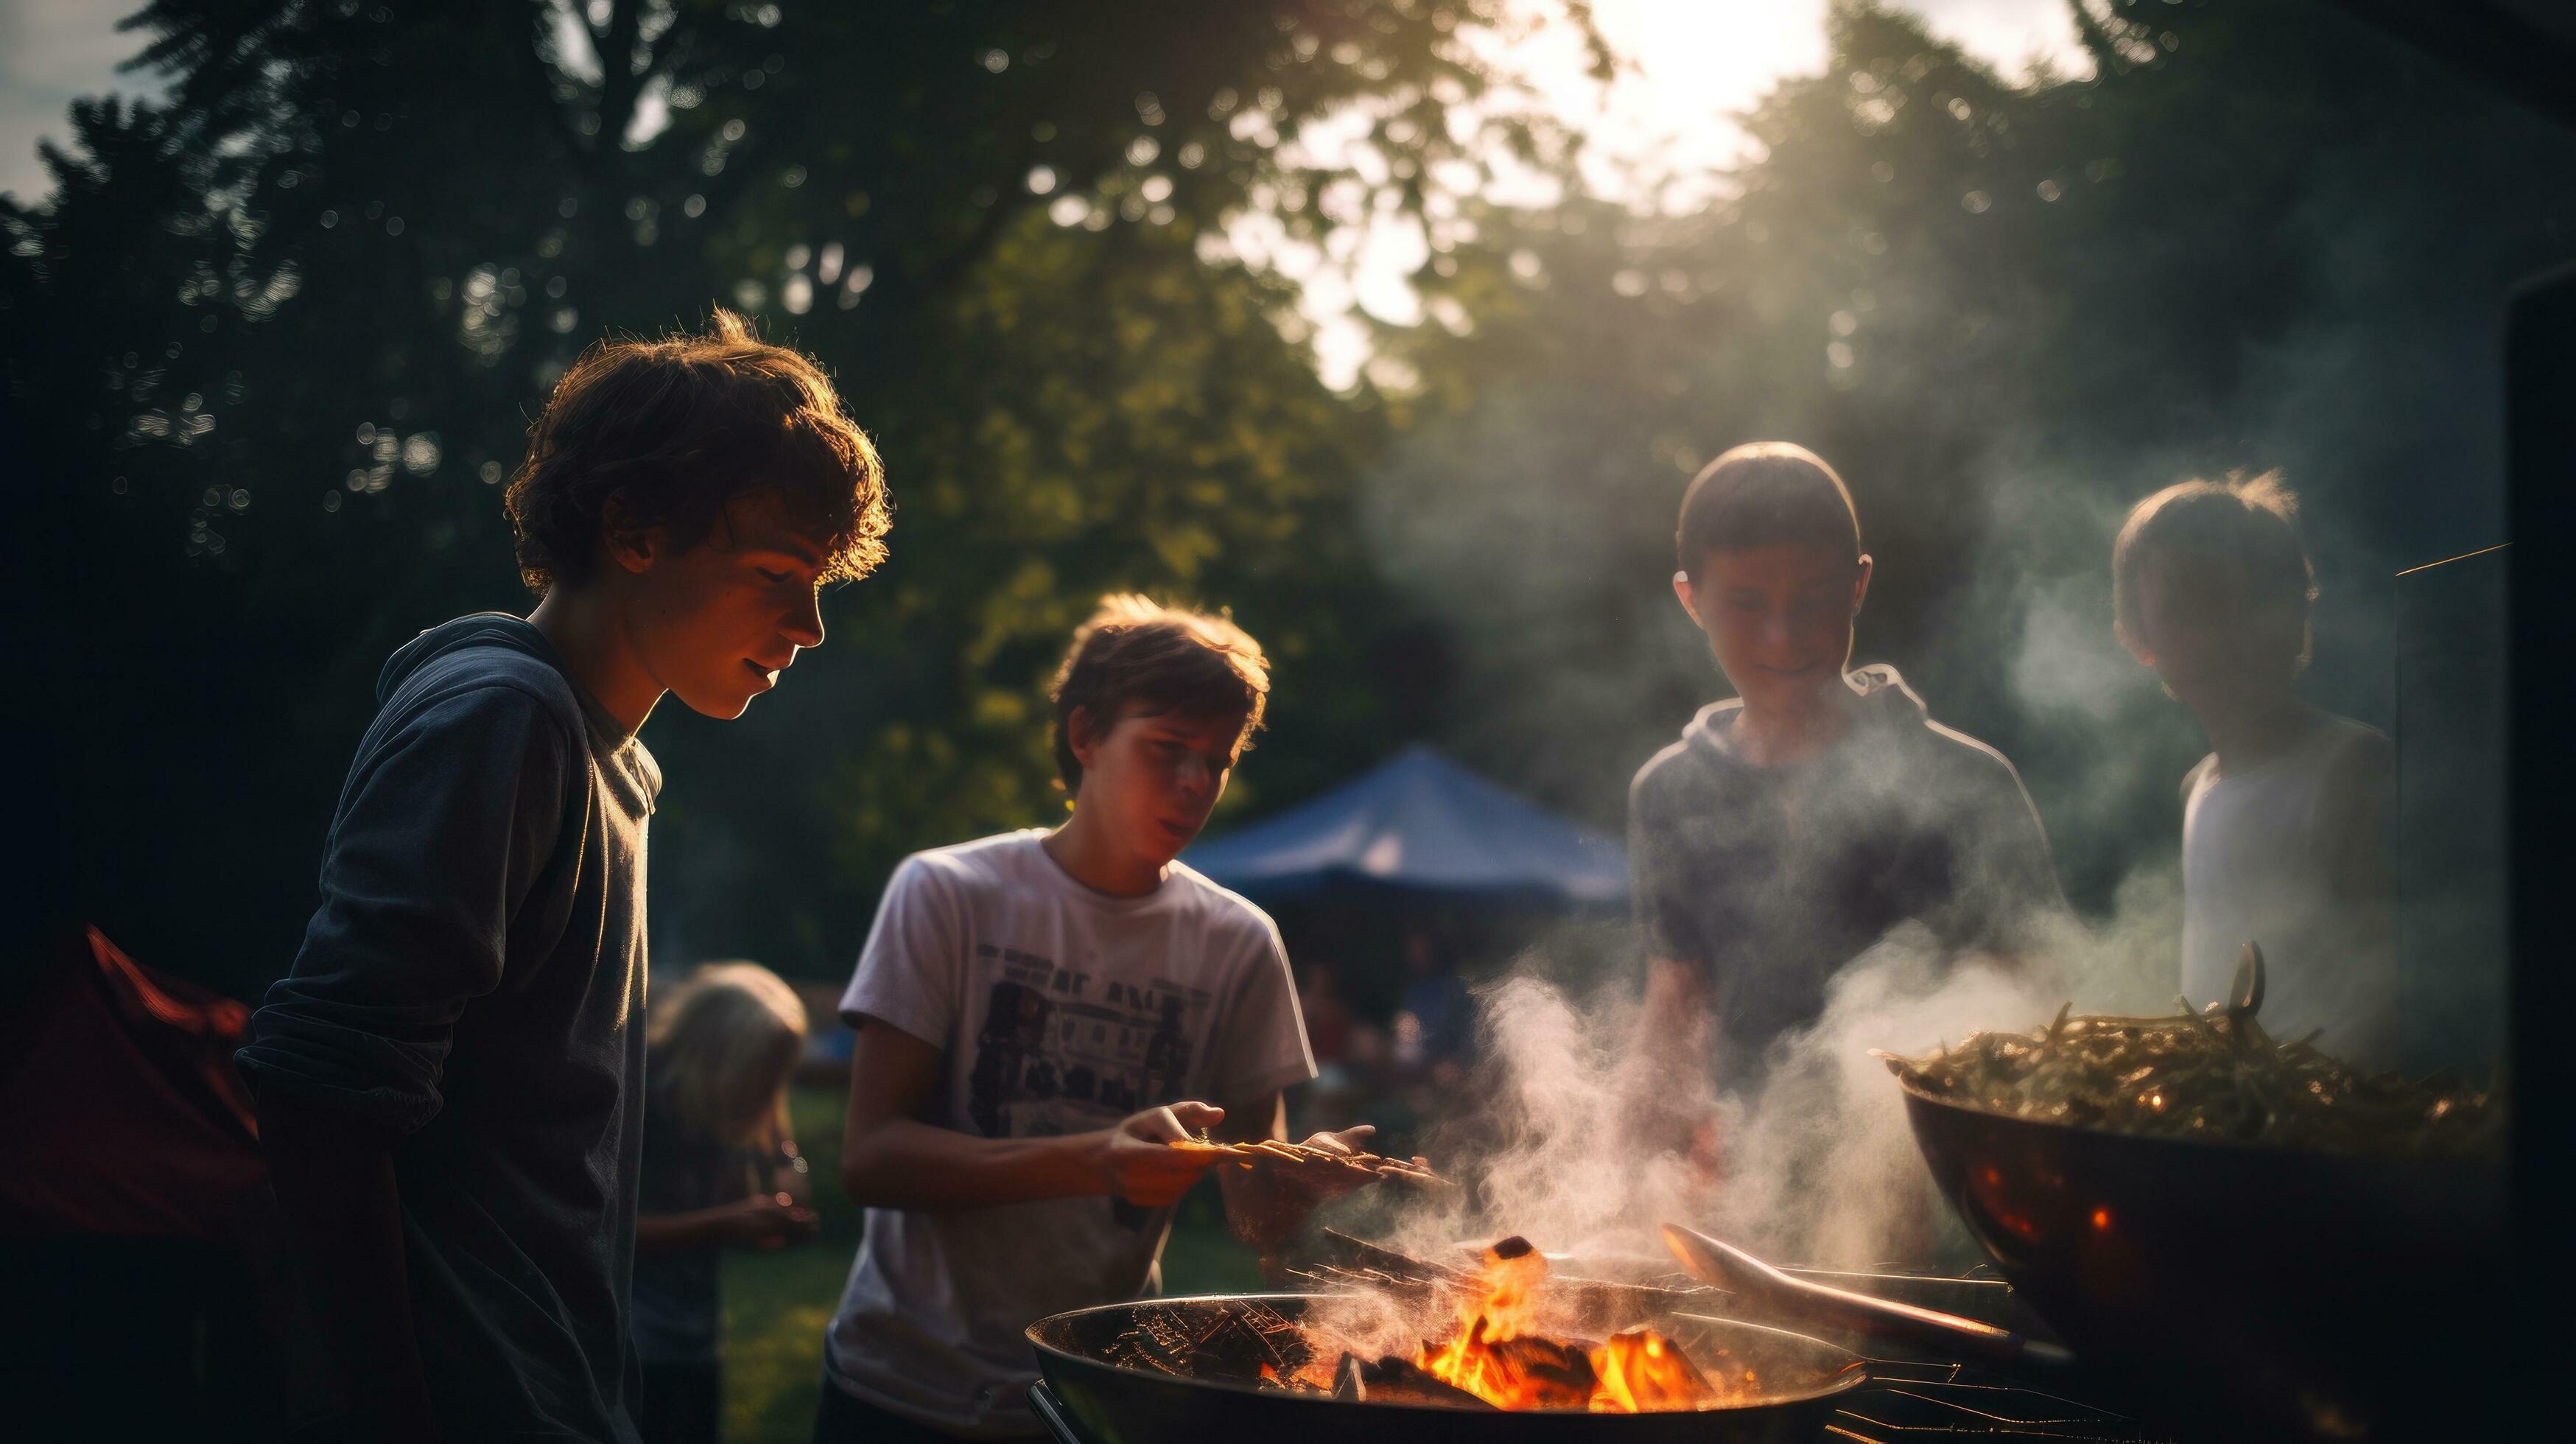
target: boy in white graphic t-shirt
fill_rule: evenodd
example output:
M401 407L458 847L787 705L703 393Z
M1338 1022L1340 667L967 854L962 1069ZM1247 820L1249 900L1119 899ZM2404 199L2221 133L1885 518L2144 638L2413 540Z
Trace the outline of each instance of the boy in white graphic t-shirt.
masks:
M2260 944L2268 977L2260 1021L2273 1036L2288 1039L2322 1027L2321 1047L2359 1063L2387 1065L2399 1022L2393 863L2394 753L2388 737L2364 724L2314 709L2296 696L2292 683L2309 658L2313 575L2295 528L2296 499L2273 475L2178 483L2136 505L2114 551L2115 624L2122 641L2202 723L2214 750L2185 777L2183 993L2197 1005L2228 997L2244 943Z
M1282 1090L1315 1074L1277 929L1260 909L1174 860L1203 824L1263 712L1268 682L1260 647L1229 621L1113 596L1079 632L1054 684L1056 758L1074 805L1063 827L1005 834L910 856L893 875L841 1010L857 1031L842 1167L849 1194L868 1209L865 1236L827 1340L817 1442L1038 1434L1024 1396L1036 1373L1024 1326L1052 1312L1134 1297L1151 1288L1171 1208L1208 1164L1166 1144L1204 1129L1233 1140L1283 1136ZM1269 1168L1223 1173L1228 1214L1238 1234L1263 1245L1280 1239L1348 1170ZM1309 1141L1341 1150L1367 1136L1364 1128Z

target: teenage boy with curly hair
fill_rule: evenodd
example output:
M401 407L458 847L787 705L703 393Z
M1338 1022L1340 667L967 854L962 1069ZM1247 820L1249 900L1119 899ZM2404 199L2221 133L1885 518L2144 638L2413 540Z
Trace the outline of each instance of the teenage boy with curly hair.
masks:
M1269 684L1262 649L1229 620L1112 596L1077 634L1053 686L1055 759L1074 803L1061 827L1013 832L915 854L895 870L840 1010L857 1030L841 1170L851 1198L868 1208L865 1236L827 1339L817 1444L1035 1435L1042 1427L1024 1400L1037 1371L1022 1329L1044 1314L1134 1297L1151 1287L1173 1206L1209 1163L1166 1145L1204 1130L1232 1140L1284 1137L1282 1090L1315 1074L1280 936L1266 913L1175 860L1205 822L1264 712ZM1346 1169L1223 1170L1226 1208L1238 1234L1259 1245L1277 1242L1319 1198L1348 1186ZM1339 1151L1368 1136L1365 1126L1307 1140Z
M825 581L863 576L882 560L890 513L879 458L816 364L719 310L707 334L597 345L556 384L506 499L523 577L540 598L529 616L477 613L436 626L394 652L377 683L380 708L352 763L322 860L321 899L288 976L270 989L239 1062L258 1091L262 1139L281 1211L293 1413L304 1437L376 1441L545 1437L632 1444L637 1374L628 1338L644 1058L646 831L661 773L635 733L666 691L706 716L735 718L824 632L817 595Z

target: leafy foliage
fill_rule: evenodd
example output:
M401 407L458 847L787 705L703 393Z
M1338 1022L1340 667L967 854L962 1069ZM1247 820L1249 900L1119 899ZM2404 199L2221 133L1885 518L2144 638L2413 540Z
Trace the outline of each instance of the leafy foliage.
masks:
M1471 760L1616 827L1629 773L1722 685L1669 592L1675 511L1686 477L1728 445L1779 436L1814 446L1851 481L1876 567L1857 659L1897 662L1942 719L1997 744L2022 767L2078 901L2107 910L2124 878L2173 848L2176 781L2202 748L2194 725L2112 643L2108 573L2111 536L2130 502L2182 476L2281 466L2308 501L2307 530L2325 591L2311 690L2329 707L2389 722L2392 571L2502 540L2496 331L2508 287L2569 252L2576 138L2311 0L2077 5L2094 73L2005 80L1891 8L1835 6L1826 71L1783 81L1745 120L1759 147L1702 213L1646 217L1603 203L1481 217L1481 238L1427 280L1476 323L1463 339L1431 326L1389 340L1424 377L1416 425L1364 490L1372 544L1449 635L1462 681L1438 727Z
M1280 786L1302 786L1365 757L1404 701L1360 681L1373 638L1402 630L1369 580L1348 525L1350 482L1383 428L1373 409L1330 396L1274 322L1284 295L1239 267L1203 261L1198 239L1254 191L1296 231L1330 230L1314 198L1329 176L1281 145L1306 118L1367 97L1394 203L1418 203L1431 165L1475 165L1475 147L1436 119L1485 83L1452 40L1499 5L1362 0L950 3L881 7L636 3L447 5L160 0L136 19L175 90L165 106L84 106L52 200L4 213L10 388L53 513L35 590L80 620L40 662L65 683L65 908L88 909L156 958L206 948L197 971L239 987L279 970L294 942L335 774L373 705L366 679L392 644L459 609L516 606L494 483L517 457L520 427L573 352L605 328L650 331L734 303L825 359L889 460L900 511L891 567L831 601L832 660L719 746L688 719L655 723L672 775L655 892L665 948L753 953L809 972L845 965L885 864L911 847L1053 814L1033 693L1072 619L1110 584L1233 601L1315 700L1311 734L1282 707Z
M1473 103L1493 85L1457 36L1515 13L1503 0L939 0L907 5L156 0L136 20L168 102L82 104L44 204L1 208L0 314L39 616L31 690L54 720L54 907L98 919L144 956L244 992L285 966L338 778L390 648L460 609L521 606L493 486L554 374L603 331L653 331L732 303L824 358L888 458L899 511L887 568L828 600L829 647L743 722L722 728L666 708L648 734L672 776L656 846L655 929L665 957L745 953L809 975L846 967L887 864L912 848L1055 816L1038 687L1067 629L1103 589L1134 586L1231 607L1279 661L1279 705L1231 805L1291 799L1425 732L1547 800L1615 828L1628 775L1718 683L1668 593L1671 513L1686 474L1735 441L1785 435L1817 447L1853 481L1878 569L1860 652L1900 663L1943 715L2021 762L2078 898L2102 907L2138 861L2168 847L2190 724L2108 646L2107 539L2128 500L2181 474L2281 465L2305 494L2325 594L2314 688L2330 706L2387 718L2388 571L2499 538L2495 328L2506 285L2569 250L2570 137L2315 0L2072 0L2091 73L2002 77L1878 4L1836 4L1826 71L1783 81L1745 120L1757 144L1701 211L1649 214L1597 199L1520 212L1479 199L1481 168L1499 153L1565 171L1570 138ZM1223 227L1248 210L1311 242L1373 214L1422 219L1427 324L1390 329L1355 395L1318 384L1282 282L1230 259ZM1318 116L1355 117L1368 143L1326 163L1291 142Z

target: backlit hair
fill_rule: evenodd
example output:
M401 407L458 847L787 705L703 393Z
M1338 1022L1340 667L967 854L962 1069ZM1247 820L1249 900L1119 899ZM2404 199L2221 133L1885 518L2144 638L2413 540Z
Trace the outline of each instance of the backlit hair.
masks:
M558 580L578 585L590 576L609 526L636 530L665 525L682 551L707 538L736 500L772 495L785 507L788 521L824 551L826 580L856 579L882 563L892 513L882 466L869 437L848 417L829 379L813 360L791 349L762 342L740 316L718 308L706 333L602 342L589 348L560 379L530 431L530 447L505 493L523 580L540 595Z
M2115 620L2131 636L2139 633L2143 574L2151 559L2189 554L2233 563L2245 578L2251 608L2279 607L2294 612L2301 626L2295 666L2306 665L2313 650L2309 614L2319 591L2296 525L2298 500L2275 470L2248 477L2239 470L2217 482L2197 478L2169 486L2135 505L2115 541L2113 564Z
M1710 553L1788 544L1820 547L1857 561L1861 555L1861 533L1849 489L1832 467L1806 448L1787 442L1755 442L1734 447L1712 461L1692 479L1682 500L1676 534L1676 564L1696 581Z
M653 1000L647 1032L647 1084L656 1126L668 1126L693 1139L748 1147L776 1114L807 1035L807 1013L793 990L771 970L746 960L702 964L666 998Z
M1212 615L1163 606L1139 594L1104 596L1097 610L1077 631L1051 685L1054 753L1064 788L1078 792L1082 771L1070 739L1070 717L1080 708L1097 734L1104 735L1131 703L1147 714L1176 713L1189 718L1240 718L1237 750L1246 748L1263 719L1269 683L1266 659L1259 644L1223 613Z

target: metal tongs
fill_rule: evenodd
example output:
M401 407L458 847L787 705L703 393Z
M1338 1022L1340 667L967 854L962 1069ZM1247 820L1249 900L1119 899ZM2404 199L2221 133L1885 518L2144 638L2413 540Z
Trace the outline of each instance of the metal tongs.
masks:
M1697 1279L1734 1295L1767 1316L1861 1334L1991 1366L2059 1368L2072 1364L2074 1357L2066 1348L1972 1319L1798 1279L1741 1250L1690 1228L1667 1222L1662 1229L1663 1238L1677 1259Z

